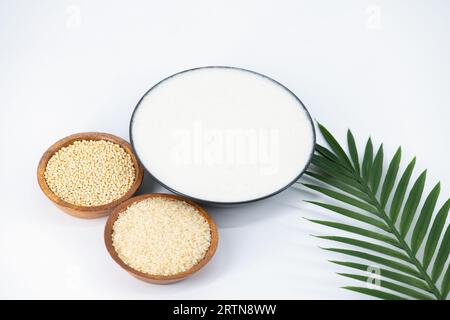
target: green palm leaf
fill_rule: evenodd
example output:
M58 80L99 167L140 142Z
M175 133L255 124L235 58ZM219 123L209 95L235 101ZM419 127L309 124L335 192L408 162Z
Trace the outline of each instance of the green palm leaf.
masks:
M434 210L437 202L440 191L440 183L438 183L433 189L428 196L424 204L419 217L412 235L411 242L411 247L414 253L416 254L422 243L428 229L432 216Z
M379 186L382 174L383 160L384 155L383 152L383 146L382 144L378 150L373 162L372 171L370 175L370 181L371 189L374 194L376 194Z
M415 287L424 291L428 292L429 289L425 282L414 277L409 276L402 273L395 272L382 268L378 268L379 273L381 277L387 278L411 286ZM372 266L367 265L358 263L338 261L332 260L330 262L347 267L359 270L366 272L371 269Z
M371 225L376 227L382 230L389 232L389 228L382 220L365 215L356 212L348 209L328 204L314 201L306 201L306 202L322 207L340 214L344 216L352 218Z
M373 146L371 138L369 138L366 145L363 159L362 168L362 178L366 181L368 181L369 176L373 161Z
M432 277L433 281L437 281L442 272L442 271L450 253L450 226L448 226L443 238L432 269Z
M318 125L321 132L323 136L331 148L337 156L339 158L344 162L344 164L350 168L352 167L351 163L345 152L339 144L327 129L319 123Z
M394 194L390 210L390 217L394 224L396 222L405 196L408 184L415 166L416 158L413 158L404 172L398 184Z
M359 182L353 179L351 172L343 166L338 166L328 159L322 156L318 155L314 155L311 161L311 163L319 168L327 174L333 177L337 178L346 183L358 189L362 188Z
M407 200L401 217L400 226L400 232L402 236L406 236L406 235L409 230L411 223L416 211L421 198L425 183L426 175L426 171L424 171L419 177L416 181L411 190Z
M399 169L399 165L401 160L401 148L399 147L390 164L386 174L382 188L380 199L380 202L383 209L384 209L387 203L392 190L394 186L397 175Z
M420 276L418 272L413 268L409 266L402 263L397 262L391 259L382 258L382 257L355 250L342 249L338 248L322 248L325 250L340 253L351 256L374 262L400 271L413 276Z
M320 186L309 184L304 183L303 185L309 188L317 191L321 193L337 200L339 200L348 204L364 210L370 212L374 214L377 214L377 210L371 205L367 203L361 201L349 196Z
M397 241L397 240L392 237L387 236L379 233L362 228L357 227L341 223L334 222L330 221L318 220L309 220L309 221L326 226L337 229L360 235L365 237L384 242L393 246L400 246Z
M383 280L379 282L379 286L385 288L389 289L416 299L427 300L433 299L432 298L432 297L419 291L402 286L388 281ZM339 275L350 278L365 282L367 283L367 282L371 280L371 278L367 276L363 276L354 274L342 273L338 273Z
M365 193L356 188L345 183L336 178L329 176L322 175L314 172L308 171L304 173L306 174L306 175L311 177L324 183L332 186L338 189L356 197L367 202L371 201L370 200Z
M445 299L448 295L450 290L450 266L448 267L443 280L441 288L443 296Z
M347 136L348 146L351 158L353 163L353 167L354 167L357 173L361 172L360 171L360 169L359 158L358 153L356 145L355 140L351 131L349 130L348 129Z
M408 191L416 160L412 159L402 173L400 169L402 148L397 149L384 175L384 152L382 143L374 156L372 138L368 139L365 146L361 166L357 146L352 132L347 130L348 155L335 138L324 126L319 124L319 129L330 148L318 146L313 161L313 167L309 169L307 175L314 179L314 183L302 183L308 188L316 191L334 200L338 204L314 201L308 202L359 223L364 223L367 227L363 228L352 224L321 220L309 220L319 224L349 233L350 236L317 236L318 238L351 246L356 249L334 248L325 248L325 250L336 252L348 257L371 262L366 264L349 261L331 261L337 264L360 271L367 271L375 264L380 272L381 281L378 289L349 286L343 288L382 299L403 299L397 294L416 299L446 299L450 290L450 267L447 262L450 254L450 226L445 227L450 205L449 198L434 216L434 212L439 197L440 187L439 183L428 193L422 207L419 209L426 182L426 171L422 172ZM341 273L345 277L367 282L371 276L359 274ZM424 247L422 260L417 256L420 247ZM361 236L372 241L360 240ZM378 240L380 244L372 242Z
M315 149L317 152L317 153L334 162L339 164L338 159L334 154L325 147L321 146L320 144L316 144Z
M423 264L425 269L427 269L432 259L439 241L442 232L444 228L450 207L450 198L446 202L438 212L435 218L428 237L425 248L424 253Z
M404 261L409 263L409 258L403 253L385 246L379 245L369 242L359 240L346 237L334 236L315 236L322 239L324 239L339 242L367 249L381 254L390 256Z

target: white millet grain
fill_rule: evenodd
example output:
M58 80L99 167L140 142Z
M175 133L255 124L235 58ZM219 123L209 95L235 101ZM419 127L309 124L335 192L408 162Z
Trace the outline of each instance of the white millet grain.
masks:
M118 144L103 140L80 140L72 144L57 151L49 160L46 167L45 176L46 183L53 193L66 202L77 205L86 206L97 206L107 204L122 197L131 187L135 179L136 171L130 155Z
M134 269L152 275L173 275L187 270L198 263L205 255L210 246L211 240L211 234L208 222L198 211L195 207L183 201L158 197L146 199L131 205L119 215L113 226L112 242L115 249L122 261Z

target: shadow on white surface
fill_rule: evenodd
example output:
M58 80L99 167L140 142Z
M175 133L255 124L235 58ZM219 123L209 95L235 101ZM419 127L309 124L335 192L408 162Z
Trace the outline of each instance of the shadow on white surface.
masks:
M238 228L273 220L278 218L285 212L280 210L280 205L300 209L302 206L302 200L308 198L313 198L314 196L307 191L296 189L292 187L270 198L262 200L252 203L238 206L222 207L203 205L206 211L212 216L219 228Z
M139 189L137 190L136 195L138 195L152 193L158 192L158 191L161 187L150 175L146 170L144 170L144 174L143 181Z

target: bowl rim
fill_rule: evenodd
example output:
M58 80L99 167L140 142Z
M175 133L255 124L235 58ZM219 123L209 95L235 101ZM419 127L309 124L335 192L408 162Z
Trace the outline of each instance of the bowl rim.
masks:
M129 128L129 132L130 142L137 157L149 175L157 182L165 188L170 191L185 198L201 203L209 205L216 205L220 206L248 204L271 197L287 189L291 186L305 173L311 162L313 157L316 144L316 135L314 123L308 110L300 99L288 88L276 80L261 73L240 67L215 65L210 66L205 66L188 69L175 73L163 79L158 82L145 92L145 94L140 98L133 111L130 119ZM210 200L194 197L179 191L169 186L156 177L152 172L146 168L144 163L140 159L134 143L132 130L134 117L139 107L146 96L154 89L167 80L184 73L195 71L201 69L232 69L251 73L262 77L269 80L284 89L296 99L306 114L311 126L313 141L311 150L308 159L300 173L294 177L295 178L286 185L271 193L263 196L252 199L240 201L231 201L227 202Z
M183 279L193 274L205 266L215 254L218 244L218 239L219 239L217 227L214 221L206 212L206 211L197 204L185 198L174 194L158 193L149 193L151 194L146 194L135 196L125 201L115 208L107 220L104 231L104 239L107 250L112 258L118 265L131 274L140 279L146 281L158 283L171 282L175 282ZM115 222L119 217L120 213L127 209L132 204L149 198L167 198L185 202L191 205L205 218L209 225L211 234L211 241L210 246L201 260L190 268L182 272L171 275L155 275L142 272L135 269L126 264L119 256L112 243L113 226Z
M143 167L136 156L132 147L127 141L117 136L108 133L98 132L82 132L69 135L57 141L48 148L41 157L38 165L37 172L38 184L43 192L51 201L60 206L77 211L90 212L94 213L100 211L106 211L111 209L133 196L141 184L144 176ZM56 152L62 148L72 144L76 141L80 141L82 140L103 140L115 143L121 146L131 157L136 173L135 179L129 190L121 197L109 203L97 206L85 206L77 205L64 201L53 192L46 183L45 177L45 173L48 161Z

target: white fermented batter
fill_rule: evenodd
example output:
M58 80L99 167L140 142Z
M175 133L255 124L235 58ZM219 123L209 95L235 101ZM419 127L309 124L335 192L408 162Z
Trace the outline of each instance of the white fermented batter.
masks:
M216 67L217 68L201 68L178 74L162 82L148 92L142 100L133 117L131 130L132 138L136 153L147 170L165 185L179 192L198 199L217 202L238 202L247 201L263 197L281 189L294 180L306 166L314 146L314 134L309 116L295 96L280 85L260 75L240 69Z

